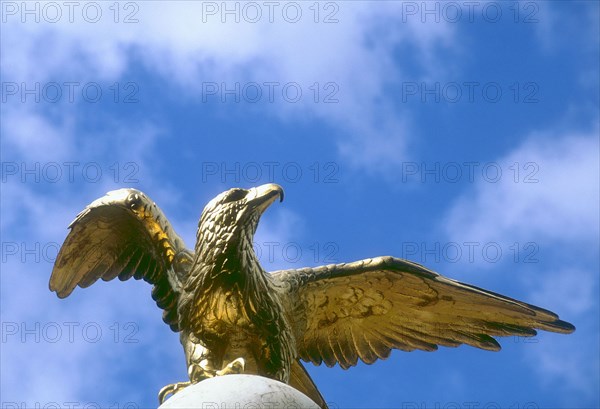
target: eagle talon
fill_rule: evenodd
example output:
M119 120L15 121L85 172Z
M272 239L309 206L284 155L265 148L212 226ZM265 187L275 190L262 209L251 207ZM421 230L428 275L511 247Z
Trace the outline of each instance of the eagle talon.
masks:
M240 357L231 362L225 367L219 371L215 372L219 376L231 374L240 374L244 372L245 366L245 359Z
M217 376L217 371L214 370L208 360L204 360L197 364L193 364L188 367L188 375L192 383L197 383L203 380L211 378Z
M192 383L188 381L186 382L180 382L172 384L167 385L159 391L158 396L159 404L162 405L167 398L174 395L182 390L186 387L192 384Z

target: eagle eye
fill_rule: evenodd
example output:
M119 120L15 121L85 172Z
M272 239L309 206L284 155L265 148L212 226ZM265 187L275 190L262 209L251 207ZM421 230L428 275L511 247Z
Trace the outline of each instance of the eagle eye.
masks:
M237 201L242 199L246 197L248 191L243 189L233 189L227 196L224 201L224 203L227 203L233 201Z

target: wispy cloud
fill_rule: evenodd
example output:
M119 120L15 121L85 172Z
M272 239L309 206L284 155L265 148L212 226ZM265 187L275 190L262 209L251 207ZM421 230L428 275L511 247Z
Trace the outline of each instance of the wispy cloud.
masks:
M523 144L505 156L495 161L503 173L500 178L493 177L494 182L477 183L472 190L460 197L449 211L445 223L445 229L448 236L456 241L467 238L484 242L496 239L520 240L539 236L546 240L587 242L598 239L598 230L590 227L599 225L599 193L596 188L599 182L599 170L597 126L588 132L576 132L559 135L549 132L542 132L531 135Z
M7 79L18 81L54 81L58 78L73 81L98 81L127 80L127 70L135 64L142 64L148 72L161 78L167 88L186 96L197 98L205 92L207 83L217 84L217 100L225 90L250 83L259 84L265 100L270 89L265 83L275 83L276 103L263 105L266 111L282 119L301 119L309 115L330 123L342 132L337 136L341 154L357 166L369 167L380 162L399 163L405 155L411 129L409 112L394 112L391 98L384 92L386 86L402 77L402 68L394 62L394 50L409 46L414 52L406 57L408 64L421 66L424 77L436 71L436 50L453 48L455 27L444 21L423 23L418 18L405 19L400 2L345 2L315 3L317 8L301 2L302 18L293 24L282 10L275 10L271 23L264 9L262 19L255 23L248 21L250 11L241 12L241 21L236 24L235 17L221 9L227 3L207 2L142 2L131 10L121 10L120 19L131 12L137 22L129 24L115 22L114 10L103 10L105 17L93 25L77 17L73 23L43 24L23 24L15 18L9 19L4 32L6 46L12 50L3 71ZM292 91L299 89L304 97L292 103L281 94L286 84L297 84ZM218 10L209 9L207 5L214 5Z

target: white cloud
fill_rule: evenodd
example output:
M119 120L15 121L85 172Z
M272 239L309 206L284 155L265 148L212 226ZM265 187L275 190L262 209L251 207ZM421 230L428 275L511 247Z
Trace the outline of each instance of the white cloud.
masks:
M100 81L127 80L126 70L135 63L141 63L151 74L160 74L167 87L177 87L189 96L200 96L203 82L227 82L231 88L235 82L280 82L279 93L284 83L299 83L304 96L299 103L287 103L281 96L266 108L283 119L303 119L307 114L330 122L346 135L339 143L342 154L358 166L368 167L382 162L401 163L410 129L408 112L394 112L390 98L383 95L386 85L402 77L401 68L393 63L393 50L409 44L415 51L404 59L411 65L421 65L424 76L436 71L435 49L452 47L455 27L445 22L422 23L416 18L404 21L400 2L342 2L320 3L318 22L309 3L301 3L302 17L298 23L288 23L292 11L275 10L272 23L268 20L269 10L262 6L263 19L257 23L246 22L254 15L239 2L228 5L240 7L241 23L235 23L233 15L206 14L207 3L220 9L226 2L132 2L139 7L120 11L119 23L114 22L115 11L102 2L103 18L97 23L85 22L80 11L75 11L73 24L68 22L66 9L59 23L21 23L19 14L6 16L3 43L7 59L2 72L10 81L55 81L57 77L67 81ZM323 104L323 98L334 90L339 103ZM138 23L124 24L123 18L133 11ZM315 103L314 83L319 89L319 102ZM337 23L322 22L330 13ZM40 10L46 7L47 2L40 2ZM263 94L269 90L263 86Z
M589 132L555 135L549 132L534 134L512 152L494 162L494 169L501 168L502 175L497 182L492 183L479 179L472 190L460 197L448 213L444 224L447 235L457 241L466 238L471 241L518 240L537 239L590 243L598 240L598 230L592 226L599 225L599 193L597 187L599 183L599 168L597 128ZM515 168L519 169L517 176Z
M99 284L89 289L77 289L69 300L61 302L47 288L48 277L53 264L47 260L23 263L18 258L10 257L9 262L2 265L2 355L2 394L4 403L15 402L26 407L43 406L55 402L62 406L66 402L79 401L81 406L89 402L96 402L103 407L108 407L111 403L103 401L106 391L120 386L116 373L127 369L127 358L131 353L141 357L150 348L158 351L177 347L160 318L161 313L149 296L150 289L147 284L137 283L128 286L117 282ZM135 391L124 390L121 399L136 401L128 396ZM134 343L125 342L125 335L132 335L128 340L138 341ZM99 390L98 382L101 378L103 387ZM24 297L35 302L23 302ZM125 325L132 323L134 331ZM158 360L147 365L159 365ZM169 352L163 351L165 357Z
M578 8L571 13L565 13L565 4L550 2L538 2L532 6L528 5L523 7L521 18L530 20L535 23L533 27L536 32L538 40L547 53L554 53L561 49L569 47L576 41L579 47L597 55L600 38L598 31L597 17L599 11L597 2L578 2Z
M542 280L538 279L529 284L532 288L531 300L534 304L544 306L552 305L552 309L560 312L561 318L567 319L577 327L576 332L566 337L543 334L538 335L539 343L531 344L536 347L529 350L526 359L538 374L541 381L546 387L557 387L583 394L587 398L594 398L600 379L600 371L597 365L598 357L597 345L599 340L598 325L598 276L597 271L566 267L545 273ZM563 403L568 407L568 401Z
M74 145L73 132L74 126L72 116L67 112L62 113L59 120L53 119L34 108L35 106L23 104L9 106L5 104L4 108L2 125L3 145L8 143L20 153L25 153L29 159L40 161L72 157Z
M581 316L592 313L597 301L596 297L598 292L597 283L597 278L592 272L571 268L562 270L555 271L550 274L546 275L542 281L536 283L536 288L532 295L532 301L538 305L555 305L557 309L566 316Z
M599 339L597 327L588 324L584 328L578 327L577 331L585 334L574 334L567 337L540 337L539 343L531 344L525 359L532 367L538 375L540 382L547 388L559 389L567 397L578 396L580 400L597 398L599 377L598 370L598 354L597 347ZM568 407L573 404L573 399L565 399L561 406Z

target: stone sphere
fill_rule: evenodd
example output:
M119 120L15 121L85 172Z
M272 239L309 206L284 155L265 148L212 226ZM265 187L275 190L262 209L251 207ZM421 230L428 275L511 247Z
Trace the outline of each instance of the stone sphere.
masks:
M264 377L253 375L235 375L231 374L208 379L187 387L169 398L158 409L275 409L319 409L318 405L305 395L287 384Z

